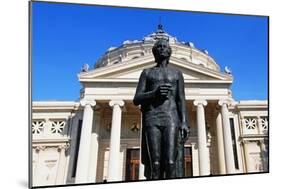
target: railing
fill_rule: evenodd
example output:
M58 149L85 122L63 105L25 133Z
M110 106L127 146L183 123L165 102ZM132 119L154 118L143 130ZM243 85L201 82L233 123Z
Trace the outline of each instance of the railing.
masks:
M47 138L61 138L67 136L67 132L68 128L67 120L63 119L52 119L48 120L44 119L39 119L37 120L33 120L32 123L32 135L34 139Z
M257 117L253 116L246 116L244 117L243 117L241 121L242 121L242 131L243 135L267 135L268 133L268 128L269 126L268 121L268 117L266 116Z

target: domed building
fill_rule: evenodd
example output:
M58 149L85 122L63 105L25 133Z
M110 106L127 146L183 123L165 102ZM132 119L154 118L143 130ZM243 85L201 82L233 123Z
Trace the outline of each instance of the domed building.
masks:
M186 105L188 112L188 120L191 130L190 138L185 144L185 177L260 172L268 172L268 101L235 101L232 96L231 85L233 81L232 73L227 68L223 71L206 50L199 50L192 42L181 42L164 31L162 25L159 25L155 33L146 36L141 40L125 40L121 46L109 48L105 54L97 60L94 69L90 70L86 65L78 76L79 82L83 85L80 94L80 100L75 102L41 101L32 103L32 148L33 186L54 185L81 183L98 183L114 181L120 181L141 180L145 179L143 166L140 162L141 114L139 107L134 106L133 99L140 74L143 69L155 66L152 48L156 40L163 38L168 40L172 50L169 67L170 66L182 71L185 84Z

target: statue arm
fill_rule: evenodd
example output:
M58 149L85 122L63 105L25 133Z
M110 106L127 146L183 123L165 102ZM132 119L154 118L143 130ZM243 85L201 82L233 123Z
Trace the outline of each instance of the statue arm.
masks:
M181 127L180 127L183 132L184 132L182 137L184 141L185 140L188 138L188 137L190 129L189 129L186 106L185 95L185 91L184 80L181 72L179 72L178 88L177 99L177 103L179 115L181 122Z
M141 74L136 91L133 101L134 104L136 105L140 105L145 102L154 98L155 98L155 91L150 91L146 92L146 86L147 70L143 70L143 72Z

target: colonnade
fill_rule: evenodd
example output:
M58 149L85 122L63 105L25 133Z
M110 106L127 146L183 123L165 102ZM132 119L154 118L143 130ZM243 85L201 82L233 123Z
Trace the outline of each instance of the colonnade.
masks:
M230 174L235 173L234 158L232 147L232 142L228 108L229 102L226 100L221 100L217 103L220 107L220 111L216 119L217 140L218 156L220 172L222 174ZM82 129L78 157L75 182L78 183L84 183L89 182L89 167L91 144L91 135L93 123L94 113L93 109L96 104L96 101L90 101L82 100L81 104L84 108ZM124 100L111 100L109 104L112 108L112 124L111 129L110 144L108 168L108 181L118 181L122 180L120 172L120 167L119 163L120 159L121 122L122 118L122 106L124 106ZM193 100L193 104L196 108L198 138L199 168L199 176L210 175L210 157L207 145L205 113L204 107L207 105L207 101L203 99ZM94 155L94 161L97 161L98 157L98 149ZM91 178L95 178L97 177L92 175ZM98 144L94 146L98 148Z

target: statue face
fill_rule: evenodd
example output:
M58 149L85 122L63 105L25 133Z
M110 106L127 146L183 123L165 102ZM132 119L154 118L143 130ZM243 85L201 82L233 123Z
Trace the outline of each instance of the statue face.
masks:
M171 49L168 42L164 40L160 40L156 42L153 48L153 53L156 60L163 60L169 58L171 54Z

